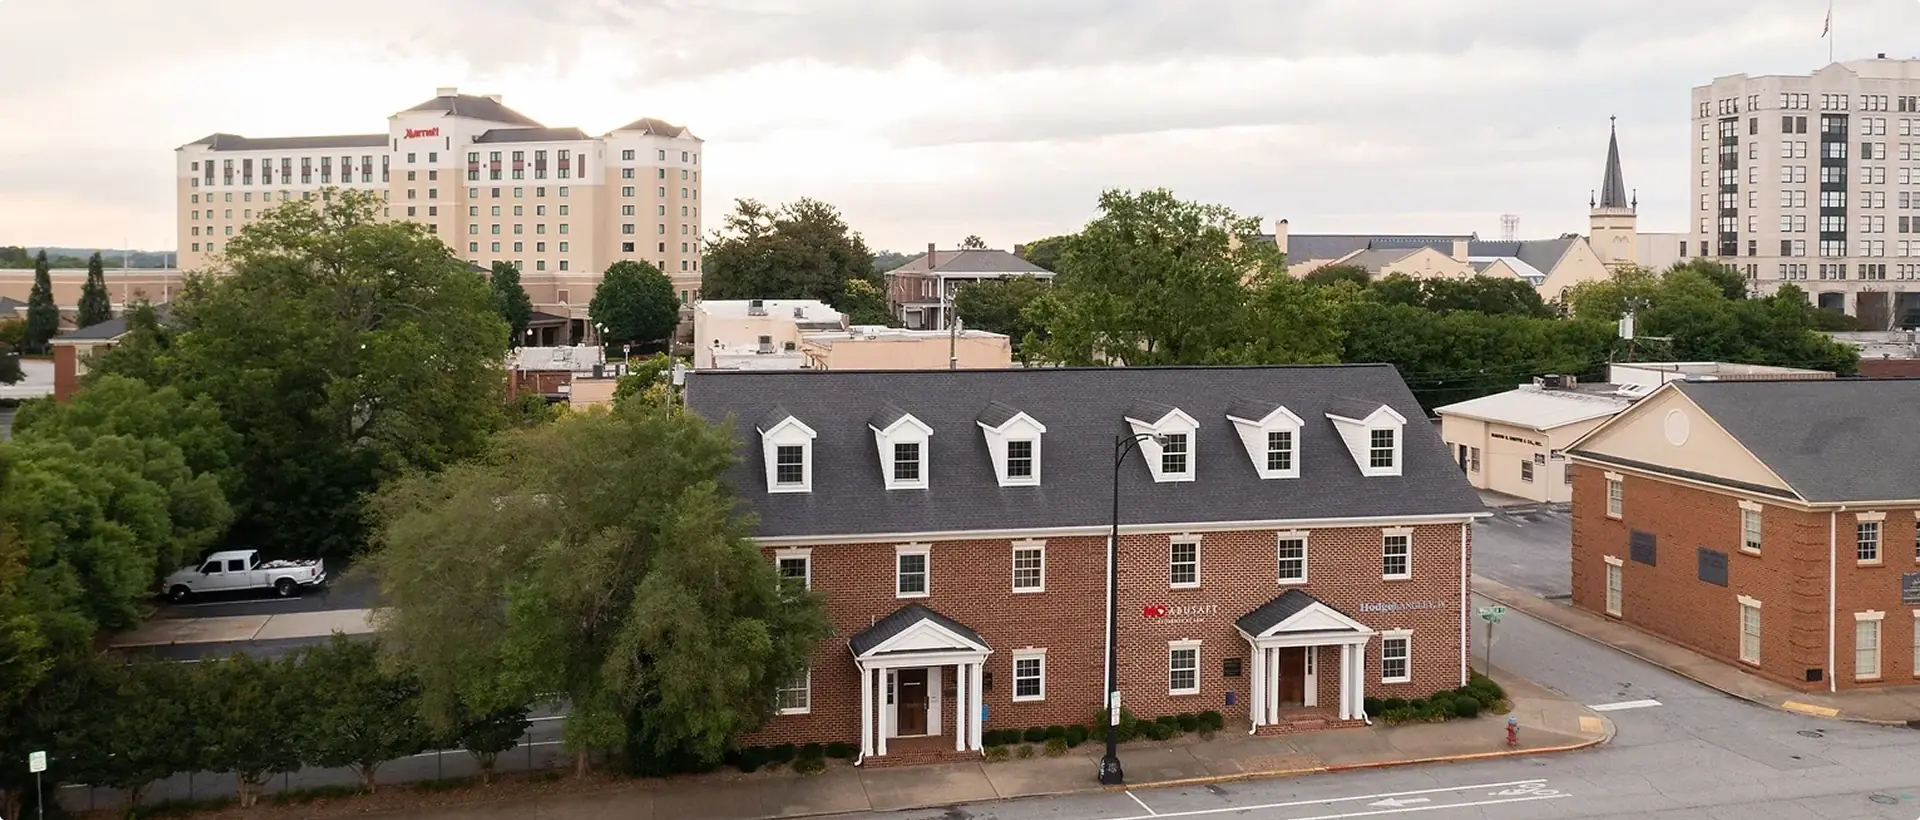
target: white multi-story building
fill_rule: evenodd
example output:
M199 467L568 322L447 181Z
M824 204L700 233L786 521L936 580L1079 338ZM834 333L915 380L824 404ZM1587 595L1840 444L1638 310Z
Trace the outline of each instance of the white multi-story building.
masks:
M1809 292L1816 305L1845 311L1872 327L1906 323L1920 308L1920 60L1887 59L1883 53L1876 58L1833 63L1808 75L1725 76L1693 89L1693 193L1697 203L1692 238L1699 255L1711 255L1745 272L1758 293L1769 293L1788 281Z
M434 98L391 116L385 133L253 139L219 132L177 149L178 245L182 269L200 269L261 212L293 197L310 197L327 187L378 192L387 202L387 216L422 223L445 241L457 256L484 267L501 260L520 265L523 285L539 310L572 318L572 337L584 335L585 309L605 267L623 259L653 263L668 275L685 303L698 298L700 279L702 141L683 127L646 117L597 137L576 128L550 128L504 105L498 95L476 96L441 87Z

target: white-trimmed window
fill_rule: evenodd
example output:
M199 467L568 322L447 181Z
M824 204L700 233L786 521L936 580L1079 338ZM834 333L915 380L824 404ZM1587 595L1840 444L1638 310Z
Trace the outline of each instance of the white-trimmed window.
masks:
M805 548L777 550L775 554L775 564L782 587L791 590L809 590L811 586L811 550Z
M1192 588L1200 586L1200 539L1196 536L1175 536L1170 539L1169 554L1169 587L1174 588Z
M768 426L760 428L768 493L810 492L811 488L812 468L811 447L817 435L814 430L790 415L776 417Z
M1519 463L1520 469L1520 480L1524 483L1533 483L1535 479L1535 464L1529 459L1524 459Z
M1763 521L1761 507L1757 502L1739 501L1741 521L1741 550L1752 553L1760 553L1762 548Z
M1156 483L1189 482L1196 480L1196 456L1195 437L1199 427L1198 422L1182 410L1162 405L1144 404L1129 411L1125 418L1138 440L1136 448L1147 465Z
M1030 593L1045 591L1045 541L1015 541L1012 546L1011 585L1013 593Z
M1200 641L1173 641L1169 643L1168 667L1169 695L1187 695L1199 693L1198 670L1198 657Z
M1267 472L1276 474L1291 473L1294 469L1297 438L1293 430L1274 430L1266 432L1266 444L1265 459Z
M1009 480L1031 480L1037 477L1036 464L1036 441L1032 439L1013 439L1007 441L1006 476Z
M931 428L913 415L889 406L868 425L874 435L885 485L888 490L923 490L928 488Z
M810 712L811 704L810 690L811 684L811 668L778 691L776 705L778 713L784 715L806 714Z
M782 487L799 486L804 485L807 471L806 447L802 445L778 445L775 449L775 484Z
M1761 663L1762 634L1761 601L1743 595L1738 597L1740 633L1739 654L1740 661L1757 665Z
M1623 593L1623 560L1614 556L1605 556L1605 614L1615 617L1621 617Z
M1869 611L1856 614L1854 677L1862 681L1881 678L1881 626L1884 616L1883 612Z
M1623 477L1619 474L1608 472L1605 476L1606 484L1606 516L1613 518L1621 518L1623 513Z
M914 598L927 597L930 593L930 547L926 545L909 545L896 547L896 598Z
M994 463L999 487L1038 486L1041 480L1042 439L1046 431L1045 426L1023 412L996 402L989 406L994 421L983 420L976 422L983 433L989 454Z
M1298 478L1300 468L1299 451L1303 421L1285 406L1267 406L1248 402L1229 409L1228 416L1256 471L1262 480Z
M1411 577L1411 529L1391 529L1383 531L1382 544L1382 578L1390 580L1395 579L1407 579Z
M921 441L906 441L893 443L892 481L897 484L917 484L922 482L922 459L923 451Z
M1394 428L1374 428L1369 431L1368 467L1374 470L1393 470L1398 462L1397 455L1399 450L1398 439L1398 430Z
M1880 545L1881 521L1858 521L1856 525L1856 560L1860 563L1877 563L1881 562Z
M1045 671L1046 649L1029 649L1015 650L1012 654L1013 686L1012 701L1017 702L1041 701L1045 699Z
M1279 583L1285 585L1306 583L1308 579L1307 558L1307 532L1284 532L1277 535L1277 575Z
M1190 474L1191 466L1189 445L1190 439L1188 433L1167 433L1160 445L1161 474L1167 476L1184 476Z
M1381 680L1382 684L1399 683L1411 682L1411 630L1389 630L1382 632L1381 657Z

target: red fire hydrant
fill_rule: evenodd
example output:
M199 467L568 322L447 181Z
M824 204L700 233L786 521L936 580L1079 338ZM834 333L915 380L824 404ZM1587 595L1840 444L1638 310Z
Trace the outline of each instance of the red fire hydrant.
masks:
M1518 728L1517 717L1513 716L1509 716L1507 723L1507 746L1514 747L1518 745Z

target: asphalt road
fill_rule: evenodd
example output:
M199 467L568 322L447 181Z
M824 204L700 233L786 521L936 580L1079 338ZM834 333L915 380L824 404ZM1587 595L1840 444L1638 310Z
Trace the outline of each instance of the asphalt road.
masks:
M1472 546L1472 561L1474 574L1551 599L1563 599L1570 596L1571 561L1570 556L1571 521L1567 512L1544 510L1520 512L1499 512L1475 525Z
M358 568L338 569L329 561L330 582L319 590L305 592L292 598L277 598L271 590L210 594L195 597L186 604L164 604L154 618L203 618L250 615L269 615L296 612L365 609L375 608L381 602L377 579Z
M1659 704L1607 711L1619 731L1612 744L1582 752L1202 786L1071 796L868 815L896 820L1146 820L1218 817L1239 820L1337 820L1407 816L1431 820L1784 820L1920 818L1920 731L1852 724L1794 715L1738 701L1514 612L1495 629L1494 660L1499 667L1543 683L1593 706L1653 700Z

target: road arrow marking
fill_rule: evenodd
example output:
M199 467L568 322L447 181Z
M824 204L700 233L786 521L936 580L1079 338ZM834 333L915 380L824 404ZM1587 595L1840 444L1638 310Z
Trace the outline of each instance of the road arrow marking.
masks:
M1429 798L1392 798L1378 801L1367 804L1368 806L1398 808L1423 803L1432 802Z

